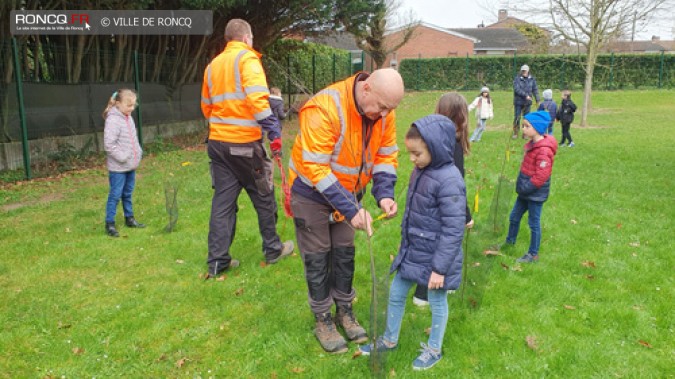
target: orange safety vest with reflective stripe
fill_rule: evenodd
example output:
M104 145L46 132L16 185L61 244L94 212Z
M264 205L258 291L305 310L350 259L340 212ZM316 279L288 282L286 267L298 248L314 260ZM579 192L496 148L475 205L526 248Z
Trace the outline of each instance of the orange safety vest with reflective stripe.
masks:
M357 74L345 80L334 84L319 92L306 103L299 112L300 130L294 142L289 165L289 177L292 184L297 178L308 186L322 192L337 181L349 192L354 193L362 191L375 173L384 172L396 175L398 148L396 142L395 112L392 110L386 117L379 120L371 127L369 143L364 152L363 145L363 116L358 111L354 96L354 87ZM359 171L362 175L359 181Z
M227 142L242 143L257 141L262 139L262 129L257 121L269 117L272 113L268 100L269 94L266 78L260 59L261 55L246 44L239 41L230 41L223 52L214 58L205 70L201 98L201 104L202 112L209 122L209 139Z

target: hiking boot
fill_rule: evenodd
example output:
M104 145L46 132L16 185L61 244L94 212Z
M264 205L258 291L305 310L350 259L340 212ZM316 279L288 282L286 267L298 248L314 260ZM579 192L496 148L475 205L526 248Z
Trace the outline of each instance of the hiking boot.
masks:
M285 257L290 255L293 252L294 248L294 241L290 240L283 243L281 252L280 253L277 257L266 261L267 264L274 264Z
M228 266L221 270L217 270L219 269L218 265L213 269L210 268L205 279L214 278L233 268L239 267L240 263L241 262L235 259L231 259L231 260Z
M538 254L534 254L528 253L517 259L516 262L519 263L537 263L539 259Z
M314 331L316 337L325 351L331 353L343 353L348 351L346 340L338 332L334 323L330 312L327 313L319 314L315 314L316 324Z
M119 237L119 234L115 226L115 223L113 222L106 222L105 230L107 235L113 237Z
M379 353L391 351L397 349L397 344L392 345L387 341L384 340L383 337L379 337L376 341L377 342L359 346L359 350L361 354L366 356L370 355L372 351L376 350Z
M134 228L145 228L146 226L147 225L137 222L137 220L133 217L135 216L128 216L130 217L125 217L125 224L127 227Z
M366 331L358 322L355 318L352 307L351 305L338 305L336 313L336 323L343 328L349 340L359 344L364 343L368 340Z
M442 356L441 351L433 349L426 344L421 342L422 349L420 349L421 354L413 361L413 370L425 370L430 368L437 364L441 360Z

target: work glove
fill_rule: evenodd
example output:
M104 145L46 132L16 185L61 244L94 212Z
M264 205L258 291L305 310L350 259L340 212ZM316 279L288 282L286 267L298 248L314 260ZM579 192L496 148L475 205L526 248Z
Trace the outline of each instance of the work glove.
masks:
M270 147L272 152L272 156L275 157L281 157L282 155L282 142L280 138L276 138L270 143Z

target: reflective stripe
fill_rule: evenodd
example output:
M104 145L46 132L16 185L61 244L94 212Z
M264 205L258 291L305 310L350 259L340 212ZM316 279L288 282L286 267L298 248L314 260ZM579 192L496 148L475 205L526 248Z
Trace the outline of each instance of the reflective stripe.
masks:
M207 68L207 82L209 91L209 95L211 95L212 91L213 83L212 85L211 70L211 65L209 64Z
M380 173L380 172L392 174L392 175L396 176L396 170L394 166L390 164L379 164L374 166L373 170L373 174Z
M269 93L269 89L267 87L261 86L253 86L245 88L245 93L248 95L259 92L266 93L270 94Z
M338 181L337 177L333 174L331 173L323 179L317 183L315 187L319 192L323 192L327 189L332 185L338 182Z
M201 99L202 103L209 105L211 104L211 99L207 98L206 98L202 96Z
M336 172L349 175L357 175L359 172L359 167L352 167L344 166L334 162L331 162L331 169Z
M331 160L331 155L329 154L314 153L303 150L302 155L303 161L311 162L316 163L321 163L325 164L330 162Z
M242 100L246 98L246 95L242 93L224 93L224 94L213 96L212 95L211 100L213 103L217 103L226 100Z
M290 159L289 160L289 169L296 173L297 177L306 185L312 188L314 187L313 183L307 178L300 173L298 171L295 166L292 158Z
M242 89L240 71L238 68L240 59L246 52L246 50L241 50L237 55L234 62L235 86L235 92L226 92L222 94L216 95L212 95L212 85L213 87L211 76L211 64L207 68L207 76L210 99L210 102L204 102L207 104L214 104L222 101L229 100L238 100L245 99L246 95Z
M235 93L243 93L241 82L241 74L239 68L239 63L241 59L241 57L248 51L244 50L241 50L237 55L234 62L235 84Z
M215 123L232 125L243 126L256 127L260 127L258 123L254 120L241 119L237 118L226 118L214 117L210 117L208 122Z
M263 120L272 115L272 113L271 109L268 108L268 109L262 111L253 115L256 120Z
M318 95L326 95L330 96L333 100L336 107L341 129L339 138L335 145L333 153L333 161L337 160L340 154L342 149L342 145L344 141L346 132L346 125L342 109L342 105L340 99L340 94L337 90L331 89L325 89L316 94Z
M393 145L395 146L381 147L379 148L377 154L380 155L389 155L398 151L399 150L397 145Z

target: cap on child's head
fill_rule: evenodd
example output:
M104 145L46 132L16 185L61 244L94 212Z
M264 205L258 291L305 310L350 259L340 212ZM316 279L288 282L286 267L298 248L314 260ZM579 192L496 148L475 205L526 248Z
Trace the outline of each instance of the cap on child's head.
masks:
M551 89L547 89L543 91L543 96L544 100L552 100L553 96L552 90Z
M519 70L524 71L528 71L529 73L529 69L530 69L528 65L526 64L520 67L522 68Z
M551 119L550 115L548 111L539 111L535 112L529 113L523 117L528 121L532 126L540 135L543 135L547 132Z
M488 93L490 92L488 87L487 86L483 86L481 89L481 93Z

